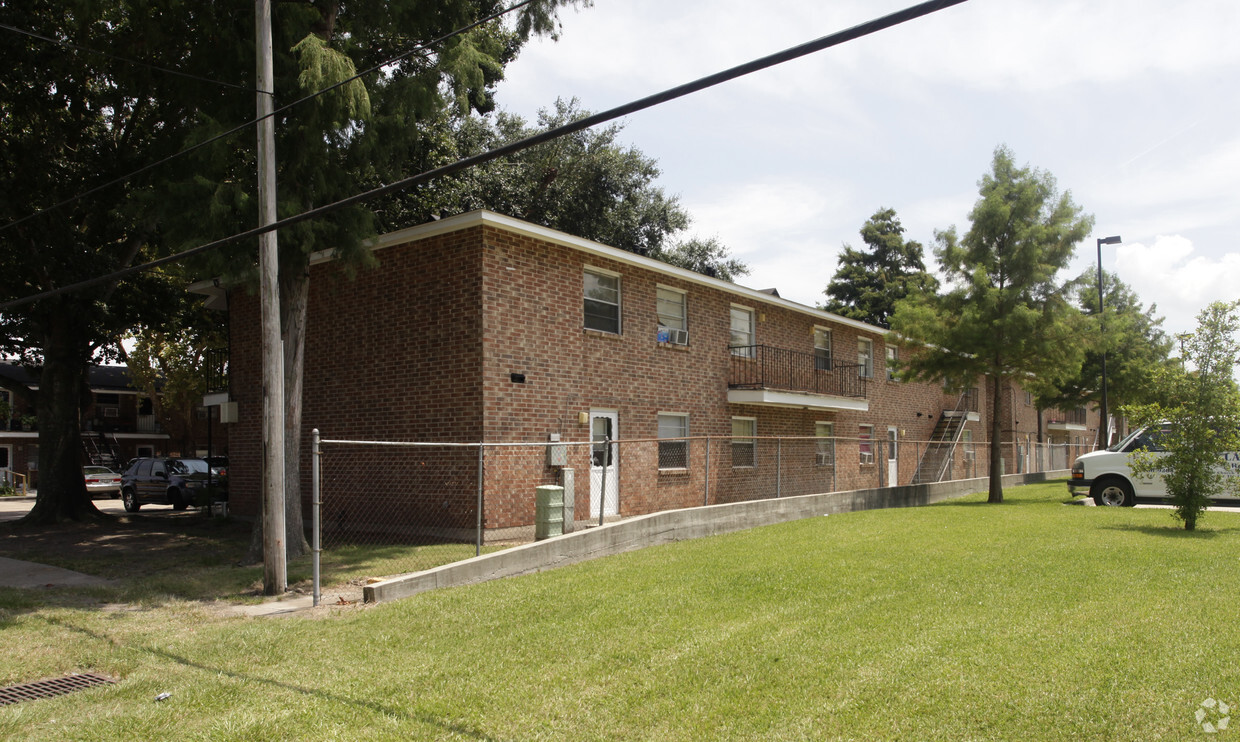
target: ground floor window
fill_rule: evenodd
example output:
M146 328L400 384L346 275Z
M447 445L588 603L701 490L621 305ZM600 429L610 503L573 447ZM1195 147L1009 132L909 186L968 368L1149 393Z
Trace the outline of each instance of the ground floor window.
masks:
M819 466L834 466L835 447L833 423L829 422L815 422L816 448L815 463Z
M865 464L870 464L874 463L873 443L874 429L874 425L859 425L859 441L860 463Z
M756 418L747 418L733 417L732 422L732 467L737 468L756 467Z
M658 469L688 469L689 456L688 425L688 415L676 413L659 413L658 418Z

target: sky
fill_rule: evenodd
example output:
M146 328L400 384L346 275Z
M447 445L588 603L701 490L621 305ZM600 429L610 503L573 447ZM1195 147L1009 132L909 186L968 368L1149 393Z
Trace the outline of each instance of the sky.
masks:
M1240 299L1240 43L1240 4L1232 0L970 0L959 6L626 117L621 139L659 162L663 191L677 196L695 220L688 235L715 236L752 269L737 282L755 288L775 288L787 299L814 306L822 302L843 244L862 247L859 228L880 207L894 208L910 239L923 243L931 263L935 232L954 225L962 234L997 145L1009 146L1018 164L1047 171L1095 221L1093 233L1079 246L1069 274L1097 269L1097 238L1119 235L1123 244L1102 246L1102 262L1165 319L1163 329L1171 335L1195 330L1197 314L1212 301ZM763 0L596 0L590 9L562 9L560 40L535 40L511 63L497 92L499 106L532 120L558 98L576 97L586 110L601 111L913 5L913 0Z

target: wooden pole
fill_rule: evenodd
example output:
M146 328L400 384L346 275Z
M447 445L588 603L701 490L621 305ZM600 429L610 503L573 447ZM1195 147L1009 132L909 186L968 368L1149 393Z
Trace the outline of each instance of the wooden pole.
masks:
M283 357L281 336L278 276L278 247L276 231L261 234L259 245L263 398L263 513L264 595L278 595L287 591L287 556L285 540L284 427ZM276 180L274 142L274 76L273 69L270 0L256 0L256 62L258 130L258 182L260 227L276 222Z

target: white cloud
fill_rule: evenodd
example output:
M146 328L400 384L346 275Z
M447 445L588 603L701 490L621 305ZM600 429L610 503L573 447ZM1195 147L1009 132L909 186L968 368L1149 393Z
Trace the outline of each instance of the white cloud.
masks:
M1172 334L1195 330L1196 315L1213 301L1233 301L1240 298L1240 254L1229 253L1216 257L1199 254L1190 240L1178 235L1160 235L1149 245L1138 243L1119 245L1116 252L1114 271L1148 303L1148 297L1157 297L1157 313L1166 318L1163 329Z

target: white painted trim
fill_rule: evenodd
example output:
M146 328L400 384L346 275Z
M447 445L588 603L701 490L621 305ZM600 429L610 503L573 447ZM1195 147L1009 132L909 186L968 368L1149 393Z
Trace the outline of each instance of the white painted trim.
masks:
M807 409L864 411L869 411L868 400L864 399L806 394L767 390L729 389L727 403Z
M472 227L489 226L571 248L580 252L659 273L691 283L706 286L768 306L778 306L838 326L844 326L881 336L889 334L889 330L837 315L733 283L714 278L633 253L487 210L477 210L381 235L368 242L367 246L374 251ZM335 249L316 252L309 257L311 266L335 260ZM190 285L189 291L208 295L215 288L213 280L209 279Z

